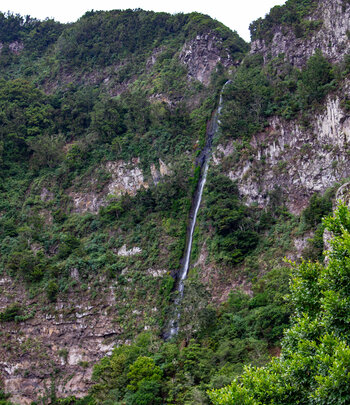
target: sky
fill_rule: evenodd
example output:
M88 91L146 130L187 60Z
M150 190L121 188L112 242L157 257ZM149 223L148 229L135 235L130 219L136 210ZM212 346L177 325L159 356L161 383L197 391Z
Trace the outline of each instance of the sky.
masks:
M147 0L57 0L53 1L43 0L1 0L0 7L0 11L5 12L9 11L23 15L29 15L38 19L53 18L58 21L63 22L74 22L87 11L93 10L105 10L135 8L141 8L145 10L163 11L173 13L182 12L186 13L195 11L207 14L228 26L233 30L236 30L246 41L250 41L249 28L249 23L260 17L264 17L273 6L285 3L285 0L213 0L175 0L173 1Z

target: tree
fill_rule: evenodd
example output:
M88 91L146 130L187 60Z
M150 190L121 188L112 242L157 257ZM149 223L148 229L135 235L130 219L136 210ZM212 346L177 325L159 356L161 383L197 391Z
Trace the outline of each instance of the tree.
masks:
M35 137L32 137L27 140L27 143L30 149L34 152L32 158L32 163L34 167L43 167L47 166L51 168L56 166L63 158L63 148L65 140L64 136L62 134L47 136L49 135L39 135Z
M328 265L324 267L318 263L306 262L295 268L294 276L291 283L291 294L290 299L295 306L295 313L292 327L286 331L282 344L282 353L280 358L276 358L264 368L246 367L242 375L234 380L231 385L220 390L213 390L209 395L214 404L255 404L346 404L350 403L350 318L349 313L350 299L350 213L346 205L340 205L333 216L326 219L323 224L333 233Z
M140 387L145 381L160 381L162 374L160 367L155 365L154 359L149 357L144 356L140 356L131 366L130 364L130 370L128 374L128 378L130 379L130 382L126 389L133 391L137 391Z

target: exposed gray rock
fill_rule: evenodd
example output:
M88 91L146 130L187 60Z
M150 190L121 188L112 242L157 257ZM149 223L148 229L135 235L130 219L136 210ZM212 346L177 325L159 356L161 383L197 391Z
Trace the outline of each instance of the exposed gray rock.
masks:
M15 41L11 43L10 42L9 47L10 51L16 54L19 54L24 48L24 44L20 41Z
M9 50L13 53L17 55L24 49L24 44L20 41L15 41L9 44L8 45ZM0 53L1 55L1 51L4 47L4 45L1 41L0 44Z
M64 301L58 301L50 313L45 312L36 306L37 310L33 312L33 317L23 322L9 322L0 324L3 345L0 349L0 372L6 392L12 393L11 399L14 403L29 404L34 400L47 395L51 386L52 375L59 371L55 383L55 389L58 396L65 396L74 395L78 397L84 396L91 384L91 374L93 364L103 357L111 353L112 347L119 342L118 337L122 330L113 320L119 314L115 304L115 289L110 288L91 305L89 295L70 293ZM0 279L1 292L0 297L0 306L1 310L14 302L15 296L18 302L20 296L22 306L31 310L35 310L35 303L33 299L28 298L24 287L7 276Z
M135 195L137 191L142 187L147 188L149 187L147 182L145 182L143 174L141 170L138 166L139 162L140 162L138 158L134 158L131 163L127 163L123 161L111 162L107 162L106 167L107 171L112 175L111 181L108 186L108 194L119 196L126 193L131 195Z
M89 212L94 213L98 213L99 209L107 204L109 196L119 197L124 194L135 195L138 190L143 187L148 189L149 185L145 180L142 170L138 166L140 162L138 158L134 158L131 162L125 162L121 160L106 162L105 169L110 175L110 180L104 189L99 192L95 191L97 187L97 177L93 175L85 181L90 190L82 191L77 191L73 189L69 192L69 195L72 199L74 207L74 212L81 213Z
M254 136L251 141L248 161L244 154L235 165L226 173L233 181L237 181L240 192L249 205L255 203L262 207L266 207L270 200L273 193L280 195L282 190L287 199L287 206L293 213L298 214L305 208L311 195L316 192L323 192L341 179L350 175L350 170L348 150L349 146L350 120L341 109L339 97L327 97L325 111L315 115L308 129L302 128L298 121L288 121L275 117L270 120L270 127L265 131ZM214 163L219 164L228 153L233 153L232 146L228 145L225 149L219 145L215 154Z
M122 256L127 257L136 255L141 253L142 251L142 249L138 247L134 247L130 249L127 249L126 245L124 245L117 251L118 256Z
M341 61L346 53L350 52L350 43L348 35L350 30L350 4L340 0L324 0L318 2L317 8L308 19L311 21L323 21L321 27L313 32L306 38L297 38L292 29L286 29L282 26L277 26L271 43L268 43L264 40L257 40L252 42L251 47L251 53L260 53L263 55L265 62L283 53L286 59L294 66L300 68L305 65L310 56L314 54L316 49L320 49L325 56L333 63Z
M155 164L153 162L150 167L151 174L154 184L156 184L165 176L170 176L172 175L172 171L169 166L164 163L160 158L159 161L159 171L157 168Z
M234 63L228 51L222 48L222 40L213 33L205 33L207 34L197 35L195 39L187 42L183 47L179 56L181 62L187 66L189 78L197 80L207 86L210 82L210 77L217 64L220 62L223 66L228 67L233 65Z

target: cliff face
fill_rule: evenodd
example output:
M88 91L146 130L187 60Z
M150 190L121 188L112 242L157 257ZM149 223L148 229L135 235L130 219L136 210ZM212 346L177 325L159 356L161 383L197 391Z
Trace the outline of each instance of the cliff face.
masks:
M188 70L188 77L199 81L205 85L209 85L211 75L219 62L226 68L232 67L235 64L227 49L224 49L222 45L222 40L212 33L202 35L199 35L194 39L186 43L181 50L179 57L181 62L185 64Z
M18 239L19 246L13 250L14 271L10 271L7 248L12 242L1 242L0 313L14 315L0 324L2 340L0 368L2 389L11 394L12 402L27 404L40 399L47 401L52 388L59 397L86 395L91 384L92 368L101 358L111 353L113 347L130 341L140 332L149 330L159 334L171 288L172 279L169 274L177 268L182 254L183 231L187 216L189 169L195 160L194 152L198 149L199 128L204 125L212 109L211 103L191 117L183 105L193 112L216 90L211 79L219 63L228 69L238 62L234 54L227 49L221 36L213 31L216 25L209 17L194 15L203 22L199 34L189 16L172 16L129 10L92 14L67 27L62 27L63 33L45 55L46 49L30 62L30 38L25 37L31 28L16 15L8 19L19 19L18 30L12 35L24 37L24 41L2 40L0 31L0 61L10 78L15 64L20 65L26 59L28 81L37 76L44 92L40 96L49 106L43 116L49 120L53 110L66 122L58 131L64 133L64 142L57 166L58 171L42 175L38 167L13 204L35 218L40 230L33 241L30 232L23 240L18 218L11 217L12 203L6 204L11 187L1 195L0 221L6 216L15 224L8 237ZM41 258L45 264L39 270L39 275L32 278L26 272L18 273L23 251L30 257L26 270L34 270L31 264ZM27 165L18 178L32 169L33 156L26 151L21 159ZM125 27L131 21L144 31L140 38L140 49L135 39L135 29ZM27 82L20 79L12 83L26 88L17 89L12 101L27 91ZM74 234L76 249L74 254L63 240ZM3 167L1 138L0 145L0 168L5 172L12 163L11 156ZM27 117L36 103L17 105ZM59 293L50 300L46 293L50 282ZM122 215L129 217L125 221L111 226ZM146 20L159 17L159 21L148 25ZM69 249L68 253L59 253L62 245ZM149 40L157 31L161 32L153 42ZM44 70L40 67L44 60L50 67ZM78 97L69 105L69 94ZM244 52L247 45L237 36ZM11 105L5 90L6 107ZM54 267L59 255L61 266ZM122 96L128 101L121 105ZM26 141L20 144L26 150ZM1 222L0 235L4 235ZM117 38L117 31L124 32Z
M270 59L274 58L281 54L294 66L299 68L303 67L312 54L319 48L331 63L340 62L350 49L349 33L350 31L350 8L348 2L341 0L327 0L317 2L317 8L306 19L307 22L319 22L319 28L306 34L306 38L297 38L295 31L292 29L287 29L282 25L275 26L272 40L268 42L264 39L258 39L252 42L251 47L251 52L262 54L266 63Z
M49 395L51 385L59 396L84 396L91 385L92 366L116 345L129 342L140 332L149 330L160 335L173 282L170 275L175 273L182 256L192 189L197 179L192 169L204 140L205 128L215 107L214 100L222 83L229 78L234 80L239 61L226 45L218 30L208 29L186 38L159 39L143 53L123 51L127 56L110 64L98 66L99 54L90 60L87 56L91 50L88 45L78 53L72 44L75 36L84 35L90 40L88 29L63 35L58 43L68 60L57 59L38 79L47 93L54 94L52 104L44 111L64 111L68 116L66 125L53 127L67 132L65 158L55 170L29 176L15 208L1 205L0 220L10 211L35 218L26 228L21 222L9 230L0 259L6 256L12 245L15 257L23 249L30 251L32 258L45 257L45 270L37 277L42 284L33 289L15 258L6 259L1 283L0 308L2 313L15 304L21 304L20 318L0 323L0 330L5 339L0 350L0 368L5 390L11 394L14 402L27 403ZM308 123L302 123L299 117L289 120L270 115L264 129L255 133L245 144L241 139L220 143L214 151L211 167L237 183L240 196L247 206L265 208L277 200L297 216L306 207L313 193L322 192L349 175L350 115L343 107L343 100L350 96L350 83L346 76L340 87L330 93L314 111ZM284 26L275 26L272 42L257 38L252 44L250 53L262 55L265 63L281 54L296 68L302 68L318 48L333 63L341 62L349 50L350 6L340 0L320 1L307 20L323 22L303 39ZM238 288L252 295L250 283L243 271L244 265L223 266L210 257L209 239L193 243L198 254L194 267L199 269L202 283L211 294L210 300L217 304L227 299L231 290ZM60 93L68 94L74 86L91 87L91 94L101 88L93 107L84 105L81 99L60 98ZM291 257L297 257L305 246L310 233L295 240ZM78 127L70 126L79 121L74 114L68 115L80 102L87 111ZM57 298L51 303L45 294L51 278L57 283ZM9 47L16 58L26 51L19 42L11 42ZM99 140L90 145L85 139L92 134ZM81 55L91 64L84 72ZM77 26L86 24L90 17L85 17ZM36 225L39 229L33 237L31 231ZM27 170L34 157L29 154ZM75 240L67 240L68 234L74 234ZM70 142L74 143L69 161ZM205 232L212 232L212 227L206 226ZM72 67L70 57L78 64ZM252 222L253 216L241 228Z
M54 383L56 392L61 396L74 395L78 397L84 395L91 383L92 364L111 351L116 342L116 338L120 332L120 328L113 320L116 316L114 287L103 291L98 298L91 298L90 285L84 297L79 294L70 293L63 301L58 301L56 305L46 312L38 305L38 297L30 299L27 295L25 289L17 284L10 278L1 278L0 283L2 291L0 302L1 308L5 308L22 298L21 305L29 307L32 313L31 319L21 322L15 322L0 325L4 345L1 349L1 361L0 366L5 390L12 394L12 401L19 403L30 403L33 398L47 398L50 394L50 386ZM77 269L74 276L79 283L79 274ZM64 374L56 372L60 369L64 370Z
M349 162L350 120L348 110L344 109L344 101L350 96L350 83L348 77L345 77L338 88L321 103L309 116L307 124L299 117L288 121L280 117L269 118L265 130L252 136L249 146L238 153L232 143L225 146L219 145L214 160L217 165L226 156L234 157L236 164L227 163L224 170L231 179L238 182L240 191L248 203L266 207L271 199L279 195L286 203L291 212L298 214L305 208L311 195L316 192L322 193L328 188L350 175ZM297 38L294 30L281 24L273 27L273 40L258 39L252 42L251 53L262 55L265 64L274 58L283 56L286 63L298 68L303 68L309 59L317 50L321 50L326 59L333 64L342 62L350 50L349 32L350 28L350 4L339 0L318 1L316 7L305 21L320 21L320 27L308 33L305 38Z
M286 205L291 212L298 215L307 206L310 196L316 192L323 192L336 183L350 175L349 160L350 119L340 106L340 99L336 96L329 96L326 101L324 111L315 114L308 128L303 128L299 121L287 121L277 117L270 119L269 124L265 131L253 136L248 149L241 151L241 157L237 156L237 163L230 167L226 172L230 179L238 182L239 189L248 204L256 204L265 208L271 200L272 196L278 194L281 198L285 198ZM225 149L222 145L218 146L214 159L215 164L222 162L224 157L235 156L235 148L229 144ZM349 94L349 90L344 90L345 94Z

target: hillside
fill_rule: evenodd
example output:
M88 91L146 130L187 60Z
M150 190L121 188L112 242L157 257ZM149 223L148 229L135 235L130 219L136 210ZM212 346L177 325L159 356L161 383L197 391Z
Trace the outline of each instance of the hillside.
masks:
M350 174L348 142L350 134L349 95L349 3L341 0L288 0L284 6L273 8L268 16L251 23L252 42L249 47L236 33L207 16L197 13L172 15L138 10L90 11L72 25L0 13L0 271L0 328L1 332L0 367L3 400L26 404L35 401L76 404L110 404L210 403L207 390L221 388L241 374L244 364L264 365L271 355L279 355L283 329L288 327L295 306L282 299L288 292L291 267L282 258L322 260L324 216L331 213L336 191ZM194 233L191 264L180 306L179 334L169 342L163 336L175 312L177 276L182 265L191 216L208 136L218 118L221 125L214 135L213 154ZM216 115L222 90L221 116Z

